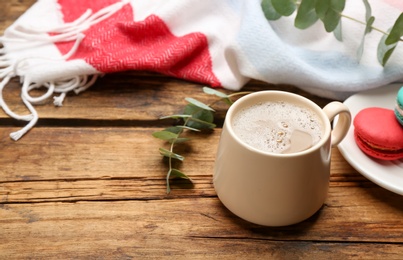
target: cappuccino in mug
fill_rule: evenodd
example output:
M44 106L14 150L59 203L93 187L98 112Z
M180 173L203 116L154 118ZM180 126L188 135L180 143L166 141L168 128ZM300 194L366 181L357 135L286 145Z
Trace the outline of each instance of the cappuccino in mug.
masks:
M235 102L227 112L218 146L213 178L213 184L219 198L228 209L236 215L255 224L271 226L281 226L294 224L306 219L311 216L321 208L327 196L330 175L331 147L339 144L348 132L351 121L351 114L347 106L337 101L331 102L322 108L310 100L302 96L288 92L267 90L253 93L242 97ZM331 128L331 121L338 115L337 123Z
M245 143L255 148L266 152L284 154L299 152L308 149L320 141L322 137L322 128L319 117L307 107L301 107L292 103L280 101L266 101L244 108L234 115L232 126L236 135Z

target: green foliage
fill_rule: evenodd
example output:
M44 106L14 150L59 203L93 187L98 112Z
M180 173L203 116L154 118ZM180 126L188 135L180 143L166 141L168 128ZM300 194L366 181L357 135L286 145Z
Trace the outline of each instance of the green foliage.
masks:
M293 14L297 7L296 3L292 0L272 0L272 4L274 8L280 15L285 16L289 16L292 14Z
M337 27L341 21L341 16L343 9L344 11L345 4L345 0L340 0L336 1L332 0L318 0L316 3L315 9L318 16L320 18L324 25L326 31L329 32L333 32Z
M403 35L403 12L397 19L395 22L386 39L385 42L387 45L391 45L396 43L400 40Z
M185 126L201 130L202 129L210 129L215 128L216 125L213 123L214 119L213 110L211 108L204 104L205 108L202 108L202 106L197 106L193 104L195 103L189 103L189 104L185 106L184 113L185 115L189 115L191 116L188 120ZM202 102L197 101L200 103Z
M298 9L298 11L294 22L294 26L300 29L304 29L308 28L318 21L319 18L316 12L315 6L316 4L316 0L303 0L305 1L301 1L301 3Z
M371 32L372 28L372 24L374 23L376 17L370 16L368 20L365 28L364 35L363 34L362 39L357 51L357 58L360 60L363 54L365 41L365 36Z
M367 21L371 18L372 14L372 9L368 1L369 0L363 0L364 5L366 10L365 20Z
M397 43L391 44L386 44L387 35L384 35L378 45L377 54L378 54L377 56L379 63L381 63L384 67L386 63L391 56L397 45Z
M375 18L372 14L371 6L368 0L362 0L365 11L365 16L362 20L344 15L343 13L345 6L346 0L263 0L261 6L266 19L271 20L277 20L284 16L289 16L296 12L294 22L294 26L299 29L307 29L320 20L328 33L332 32L338 41L342 41L342 19L348 19L364 25L364 28L361 42L357 50L357 58L360 59L363 54L365 42L365 36L375 30L384 34L379 43L377 51L378 61L384 67L403 36L403 12L397 19L392 27L386 32L372 26L374 25Z
M263 0L262 3L262 7L264 14L266 18L266 19L271 20L277 20L283 16L277 12L273 6L272 1L270 0Z
M230 100L235 96L247 94L250 92L239 92L228 95L224 93L208 87L204 87L202 92L216 97L215 101L208 105L194 98L185 98L187 103L184 109L183 114L179 114L161 117L161 119L172 119L181 120L178 124L160 131L156 131L152 135L156 138L166 142L169 144L169 149L163 148L159 148L160 154L168 159L168 164L169 168L166 177L167 189L167 193L170 193L170 179L175 178L180 178L192 181L186 174L173 167L173 161L175 160L180 162L184 161L185 157L175 152L174 151L175 145L189 141L192 138L187 138L181 137L185 131L198 132L208 129L213 129L217 126L214 123L214 113L215 111L211 106L219 102L223 102L230 105L235 101Z

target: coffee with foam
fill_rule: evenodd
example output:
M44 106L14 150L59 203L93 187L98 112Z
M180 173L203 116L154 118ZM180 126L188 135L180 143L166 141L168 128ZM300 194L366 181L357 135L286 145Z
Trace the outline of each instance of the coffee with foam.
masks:
M287 102L263 102L243 109L234 116L232 125L235 133L244 142L253 147L262 151L281 154L299 152L308 149L321 140L322 136L322 129L319 117L312 110Z

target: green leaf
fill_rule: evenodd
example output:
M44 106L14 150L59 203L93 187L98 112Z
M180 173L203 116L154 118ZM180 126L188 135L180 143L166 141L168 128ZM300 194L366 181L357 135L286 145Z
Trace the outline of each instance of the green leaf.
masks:
M335 11L330 11L326 16L323 21L323 22L325 26L325 30L328 32L332 32L339 26L340 26L341 17L340 13L334 12Z
M365 35L370 33L372 30L372 26L375 20L375 18L376 17L372 16L367 20L367 22L365 30Z
M222 101L229 105L232 105L233 103L230 98L230 96L224 93L211 88L205 87L204 86L203 90L206 94L215 95L221 98Z
M228 95L224 93L208 87L203 87L203 89L204 93L212 95L215 95L221 98L228 98Z
M210 123L213 122L214 118L214 115L212 111L203 109L192 104L188 104L185 108L184 110L184 114L189 115L191 115L191 118L196 118L203 121L210 122Z
M173 126L171 127L166 128L163 130L167 131L177 134L179 134L182 130L183 129L179 126Z
M342 40L342 25L341 21L340 21L337 27L334 29L333 34L337 40L341 42Z
M263 0L261 6L264 14L267 20L278 20L280 17L281 19L281 14L278 13L274 8L272 4L272 0Z
M178 133L172 132L172 131L176 131L175 129L177 129L181 130L181 128L177 127L172 127L167 129L173 130L170 131L166 130L154 132L152 135L156 138L158 138L162 140L167 141L170 143L182 143L192 139L190 138L180 138L178 137L179 131Z
M162 131L158 131L153 133L152 135L156 138L167 141L168 140L176 139L178 136L178 134L173 133L169 131L164 130Z
M294 22L294 26L297 28L301 29L305 29L313 25L319 18L316 13L315 7L316 1L317 0L302 0L297 12L297 14Z
M364 49L365 37L366 35L370 33L372 28L372 24L374 23L375 19L376 18L372 16L368 19L365 30L364 31L364 36L363 34L362 39L359 48L357 50L357 58L360 60L363 54Z
M172 168L169 173L168 172L170 178L179 178L186 179L190 180L190 177L189 177L184 173L177 169L173 168Z
M292 0L272 0L272 5L278 14L285 16L289 16L292 14L293 14L297 7L296 3Z
M388 36L385 41L386 46L387 45L391 45L397 43L403 35L403 14L402 12L395 22Z
M185 158L182 156L178 154L172 152L168 150L163 148L159 148L160 154L165 157L176 159L181 160L179 161L183 161Z
M184 114L191 115L191 116L188 120L186 126L193 128L200 129L210 128L214 128L216 126L215 125L211 123L214 121L214 115L212 111L203 109L192 104L189 104L185 107Z
M367 24L370 19L371 19L372 15L372 10L370 5L368 1L369 0L363 0L365 7L366 10L365 19L367 22ZM372 29L371 27L371 29L370 32Z
M341 20L341 16L343 9L344 11L345 4L345 0L318 0L315 6L316 12L318 16L322 21L324 24L325 28L327 32L332 32L338 27Z
M171 168L168 172L166 176L166 184L167 186L166 193L169 194L171 190L170 187L169 181L171 177L174 178L180 178L190 180L192 179L185 174L177 169Z
M324 19L329 8L329 1L327 0L323 0L321 1L317 1L316 5L315 6L316 13L321 20L323 20Z
M173 119L185 119L191 117L191 115L172 115L168 116L164 116L159 118L162 119L170 119L168 118Z
M317 14L320 19L324 19L328 13L328 12L332 11L342 13L344 9L345 5L345 0L317 0L316 3L315 7L316 11Z
M200 108L207 110L214 111L214 109L213 109L207 105L193 98L191 98L187 97L189 98L185 98L185 100L194 105Z
M224 98L226 99L222 99L227 105L231 106L234 102L229 98Z
M192 131L200 132L200 129L193 128L188 126L176 126L177 128L184 129Z
M216 126L215 124L205 121L195 118L191 118L190 121L186 122L188 123L186 124L192 127L196 127L200 129L206 129L206 128L210 129L214 129Z
M385 42L388 36L386 35L384 35L381 39L378 45L377 54L378 59L379 63L383 66L385 66L387 62L388 61L397 45L397 42L393 44L386 44Z

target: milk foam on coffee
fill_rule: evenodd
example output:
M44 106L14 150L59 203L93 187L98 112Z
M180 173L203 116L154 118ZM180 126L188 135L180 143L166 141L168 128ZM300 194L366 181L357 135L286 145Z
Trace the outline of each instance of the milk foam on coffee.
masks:
M314 112L307 108L300 107L294 104L286 102L263 102L243 109L236 114L233 119L233 129L237 136L246 143L255 148L264 151L274 153L290 153L305 150L320 141L322 133L321 129L320 120Z

